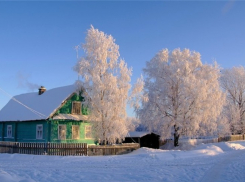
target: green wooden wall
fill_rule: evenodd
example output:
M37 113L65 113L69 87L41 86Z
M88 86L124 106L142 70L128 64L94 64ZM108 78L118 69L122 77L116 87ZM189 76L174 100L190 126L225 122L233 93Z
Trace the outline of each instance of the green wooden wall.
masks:
M0 123L0 141L24 142L44 142L65 143L83 143L94 144L96 143L94 139L86 139L85 136L85 126L87 125L91 125L90 123L81 121L56 120L50 120L48 121L44 120L42 121L37 121L15 122L4 122ZM66 140L59 140L58 137L58 126L60 125L66 125ZM72 125L79 125L80 132L79 133L79 139L72 139ZM40 124L44 125L43 126L43 138L41 139L36 139L36 126ZM7 138L7 125L12 125L12 136L11 138Z
M95 140L93 139L86 139L85 136L85 126L87 125L91 125L90 123L81 121L76 121L58 120L53 120L51 123L51 132L50 141L56 143L82 143L95 144ZM60 125L66 125L66 140L59 140L58 137L58 126ZM80 130L79 135L80 133L80 139L72 139L72 125L79 125Z
M20 142L48 142L48 121L44 120L40 121L35 121L21 122L17 123L17 141ZM43 134L42 139L36 139L36 126L42 124L43 126Z
M47 139L48 134L47 132L48 130L46 129L48 125L47 126L47 121L43 120L44 121L35 121L17 122L1 122L0 125L0 141L4 141L21 142L47 142L48 137ZM43 139L36 139L36 127L38 124L42 124L43 126ZM7 126L10 125L12 126L12 137L10 138L7 137Z

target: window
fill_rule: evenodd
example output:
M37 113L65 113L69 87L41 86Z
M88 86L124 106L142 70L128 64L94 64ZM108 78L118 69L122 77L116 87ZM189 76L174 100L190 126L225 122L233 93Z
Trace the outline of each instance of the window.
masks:
M87 125L86 127L85 125L85 138L92 138L91 126Z
M61 140L66 140L66 125L58 125L58 139Z
M75 114L80 115L81 113L81 102L77 101L73 101L72 104L72 113L70 114Z
M79 139L80 137L79 138L80 134L79 136L80 130L79 129L79 125L72 125L72 139Z
M12 138L12 125L7 125L7 138Z
M36 139L43 139L43 126L44 125L40 124L36 126Z

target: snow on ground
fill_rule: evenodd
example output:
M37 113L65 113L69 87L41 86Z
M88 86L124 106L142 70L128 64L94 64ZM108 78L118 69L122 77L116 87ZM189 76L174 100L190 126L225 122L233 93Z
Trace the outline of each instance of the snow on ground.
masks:
M216 143L218 142L218 138L213 138L209 137L211 138L201 139L180 139L179 142L179 146L175 147L174 146L174 142L173 140L169 140L166 144L160 147L161 149L166 150L189 150L193 149L196 145L211 143Z
M44 156L17 154L0 154L0 182L33 182L38 181L48 182L56 181L63 182L76 181L74 182L83 181L147 181L186 182L192 181L196 182L203 181L220 181L224 182L227 181L240 182L245 181L245 141L237 141L235 142L227 142L208 144L201 144L188 151L174 150L161 150L145 148L141 148L127 155L109 156L63 156Z

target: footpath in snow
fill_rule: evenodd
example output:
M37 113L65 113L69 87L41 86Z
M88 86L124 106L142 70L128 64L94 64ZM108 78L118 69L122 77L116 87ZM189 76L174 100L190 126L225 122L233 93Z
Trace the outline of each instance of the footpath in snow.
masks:
M141 148L127 155L109 156L63 156L44 156L17 154L0 154L0 182L48 182L57 181L61 182L100 181L110 181L114 182L119 181L157 181L172 182L207 181L226 182L224 181L240 182L245 181L245 141L239 141L235 142L225 142L210 144L201 144L187 151L177 150L166 150Z

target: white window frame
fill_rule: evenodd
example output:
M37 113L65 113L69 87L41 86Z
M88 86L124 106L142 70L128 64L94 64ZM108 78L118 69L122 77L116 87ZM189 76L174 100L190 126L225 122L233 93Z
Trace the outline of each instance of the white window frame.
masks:
M36 127L36 139L43 139L43 124L37 124ZM41 127L41 128L39 131L39 127Z
M77 140L75 139L80 139L80 125L72 125L72 135L72 139ZM75 130L73 128L77 127L78 127L78 138L74 138L73 131Z
M13 135L12 130L12 125L7 125L7 138L12 138Z
M93 138L92 135L92 126L90 125L85 125L85 139L92 139ZM89 137L86 137L86 135L88 131L87 132L88 129L86 128L90 128L89 131L90 129L91 137L87 138Z
M82 111L81 113L82 106L82 103L79 101L73 101L72 103L72 107L71 114L81 115ZM80 107L81 105L80 110L79 114L78 114L74 112L73 111L73 104L76 103L80 103Z
M59 124L58 127L58 139L61 140L66 140L66 136L67 128L65 124ZM65 138L63 139L60 138L60 126L65 126Z

